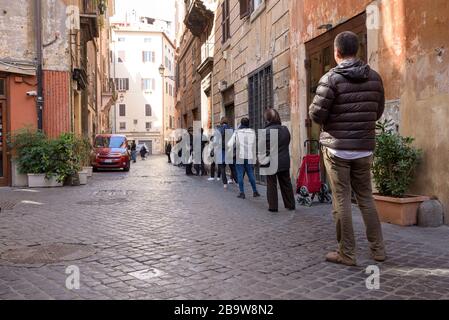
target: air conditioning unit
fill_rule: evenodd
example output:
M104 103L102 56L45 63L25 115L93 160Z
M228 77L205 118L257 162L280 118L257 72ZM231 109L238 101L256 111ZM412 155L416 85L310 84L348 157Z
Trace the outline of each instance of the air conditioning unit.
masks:
M226 60L228 59L228 51L226 50L224 51L223 51L222 55L223 53L223 59Z

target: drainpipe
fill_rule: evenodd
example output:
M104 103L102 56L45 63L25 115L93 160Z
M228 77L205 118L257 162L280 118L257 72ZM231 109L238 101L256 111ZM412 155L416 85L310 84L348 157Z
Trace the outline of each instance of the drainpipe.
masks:
M44 105L43 90L43 75L42 66L43 62L42 41L42 23L41 0L34 0L35 8L35 19L36 41L36 60L37 92L37 98L36 103L37 105L38 129L41 130L43 129L43 109Z

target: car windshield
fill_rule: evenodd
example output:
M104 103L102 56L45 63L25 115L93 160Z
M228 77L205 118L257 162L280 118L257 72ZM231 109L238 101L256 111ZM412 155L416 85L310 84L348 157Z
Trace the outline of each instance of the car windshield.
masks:
M126 140L125 137L116 136L112 136L110 137L97 137L95 141L95 146L98 148L124 148Z

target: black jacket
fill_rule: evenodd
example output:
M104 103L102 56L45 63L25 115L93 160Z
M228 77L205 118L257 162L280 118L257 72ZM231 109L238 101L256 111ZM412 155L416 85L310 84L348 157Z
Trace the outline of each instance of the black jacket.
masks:
M270 158L272 155L270 143L270 138L272 130L277 130L278 134L278 168L277 172L282 172L290 170L290 153L289 149L291 138L290 132L287 127L280 124L275 123L271 123L266 125L265 129L266 130L266 150ZM269 164L264 166L269 167Z
M353 59L345 61L322 77L319 83L314 100L309 110L309 115L314 122L322 125L322 132L319 140L323 145L334 149L347 150L375 150L375 131L376 121L380 119L384 111L385 103L384 89L380 75L359 59Z

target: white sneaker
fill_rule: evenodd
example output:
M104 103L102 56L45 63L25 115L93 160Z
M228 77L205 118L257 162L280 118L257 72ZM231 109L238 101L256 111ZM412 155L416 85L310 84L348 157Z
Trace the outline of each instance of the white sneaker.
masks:
M220 178L216 178L216 181L220 181L222 179Z
M226 183L224 186L224 189L227 189L228 187L228 185Z
M232 184L235 182L231 179L229 179L228 182L228 184Z
M211 178L206 179L209 181L215 181L215 178L209 177Z

